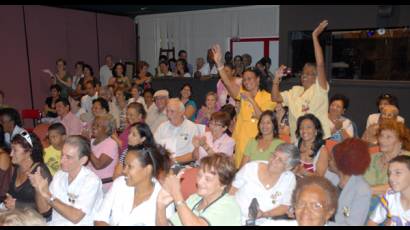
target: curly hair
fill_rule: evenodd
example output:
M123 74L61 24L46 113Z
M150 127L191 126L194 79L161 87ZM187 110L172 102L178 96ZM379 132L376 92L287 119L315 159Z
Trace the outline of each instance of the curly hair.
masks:
M370 164L371 158L369 152L368 146L366 142L358 138L349 138L334 146L333 151L335 162L337 167L343 174L348 175L363 175L366 171Z
M403 122L400 122L393 119L385 119L387 120L383 120L379 126L377 133L377 137L379 137L382 131L385 130L390 130L394 131L397 135L398 139L401 141L402 145L402 149L409 151L410 151L410 131L405 125Z
M11 142L13 144L18 144L25 150L23 151L30 152L30 156L34 163L44 163L43 156L44 156L44 152L42 144L40 140L36 134L34 133L28 133L31 141L32 145L21 135L23 134L18 134L14 136Z

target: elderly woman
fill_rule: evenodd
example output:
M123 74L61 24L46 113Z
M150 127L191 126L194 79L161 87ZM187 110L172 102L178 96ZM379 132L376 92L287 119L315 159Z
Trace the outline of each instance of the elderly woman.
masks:
M245 224L249 216L248 210L253 198L256 198L259 204L259 211L257 217L263 219L281 216L286 214L291 204L291 196L296 184L296 180L295 175L291 171L299 162L300 153L296 146L291 144L280 144L273 153L268 161L254 161L246 164L236 175L230 193L235 195L237 201L241 208L242 224Z
M211 115L210 119L209 126L210 131L206 132L204 136L195 136L192 141L194 148L193 153L193 157L198 164L203 157L217 153L223 153L228 156L232 157L235 144L234 140L226 134L226 130L227 131L230 124L230 116L225 112L216 112Z
M181 191L180 182L178 177L174 175L170 175L166 178L161 191L158 197L157 204L157 209L156 224L162 226L166 225L203 226L208 226L213 225L217 226L224 225L240 225L240 209L233 196L229 195L227 192L234 178L235 172L235 167L231 159L227 156L223 154L213 154L202 159L200 163L200 167L197 179L197 192L184 201ZM177 212L168 221L165 214L165 208L170 202L174 202Z
M320 176L324 176L328 168L328 153L325 147L325 143L323 139L324 133L319 119L312 114L307 114L298 118L296 134L298 139L297 145L300 151L301 156L300 165L296 167L294 171L296 175L302 177L308 175L314 174Z
M136 122L131 125L129 131L126 149L121 152L119 157L119 161L115 169L113 177L114 179L121 175L123 171L125 158L128 152L128 147L131 146L136 146L144 143L153 146L157 145L156 144L153 135L148 125L144 123L140 122Z
M113 179L112 178L114 171L114 169L118 161L118 146L116 142L111 138L112 133L115 132L115 124L113 119L111 115L107 114L102 116L97 116L94 120L92 128L92 135L91 144L92 154L90 154L90 164L87 166L100 177L102 181L103 185L103 191L107 192L110 187L111 187Z
M222 54L221 53L221 49L219 45L214 45L212 49L214 61L217 65L218 72L229 93L229 95L240 102L240 108L233 136L236 142L235 157L235 163L236 167L240 167L247 143L250 140L256 136L258 132L257 120L259 120L263 111L268 110L273 110L276 104L276 103L272 101L271 94L264 90L260 90L260 71L255 68L249 68L244 71L242 80L243 86L242 88L230 80L229 76L224 72L224 67L221 61Z
M267 110L261 114L260 118L258 122L258 133L254 139L250 139L245 149L244 156L241 163L241 167L250 161L259 160L268 160L279 144L283 143L283 141L279 139L279 136L277 122L275 114L271 110Z
M105 197L102 205L96 215L94 224L100 226L106 225L119 226L128 226L147 225L154 226L157 209L156 205L158 196L161 190L161 186L157 179L162 171L168 172L170 168L170 161L168 152L164 148L148 145L140 145L128 148L128 153L125 159L125 166L123 172L124 175L115 180L112 187ZM172 211L175 207L171 204L167 210Z
M92 104L91 113L85 113L80 116L80 118L83 122L83 126L82 135L88 138L90 138L92 133L92 127L95 117L109 114L109 106L108 101L103 98L99 97L101 98L93 99Z
M363 226L366 222L370 205L371 193L370 187L363 177L370 163L370 156L367 144L359 138L349 138L336 145L333 149L333 158L331 157L330 169L336 172L339 177L338 188L340 192L338 203L338 207L335 216L335 224L342 225Z
M297 184L292 196L292 205L295 213L296 220L277 220L267 221L262 225L271 226L318 226L335 225L328 220L333 216L337 208L338 194L336 187L327 179L319 176L309 176L300 180Z
M378 196L383 194L387 191L389 187L388 182L388 176L387 172L388 168L388 162L395 157L399 155L410 155L410 138L409 131L403 123L392 120L386 120L381 123L377 135L379 144L380 152L372 155L371 158L371 162L369 167L364 175L364 177L369 184L370 184L373 197L370 211L372 211L375 206L378 202Z
M331 139L340 142L345 139L350 138L354 136L354 130L353 125L351 120L343 116L349 105L349 99L345 96L340 94L336 94L330 99L329 104L329 111L328 116L329 120L329 124L331 131Z
M392 105L398 108L399 110L399 105L397 97L391 94L387 93L382 93L378 98L376 104L378 108L378 113L374 113L369 115L366 124L366 128L367 128L373 124L377 124L378 123L384 106L388 105ZM398 116L396 121L400 121L404 123L404 118L400 116Z
M377 135L380 124L386 120L390 119L393 120L397 120L399 112L398 108L394 105L384 105L381 110L381 114L380 114L378 122L370 125L368 126L362 136L362 139L368 142L370 144L369 145L373 146L378 144L378 140Z
M11 143L11 161L14 167L9 187L8 192L4 201L4 205L7 209L22 208L27 207L35 209L45 217L49 217L51 214L51 209L44 210L43 211L41 201L38 197L41 195L36 192L29 179L28 174L36 172L39 167L41 174L41 176L49 182L53 179L48 168L44 163L43 158L43 149L40 139L33 133L29 133L24 131L14 136Z
M211 91L206 94L205 104L199 111L196 119L195 122L196 123L202 124L207 126L212 114L217 111L219 111L220 107L218 106L217 99L217 95L215 92Z

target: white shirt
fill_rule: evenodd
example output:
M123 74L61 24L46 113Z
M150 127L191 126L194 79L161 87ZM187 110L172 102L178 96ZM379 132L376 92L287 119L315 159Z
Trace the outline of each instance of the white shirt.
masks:
M52 220L47 224L54 226L92 226L94 223L94 216L96 211L101 205L103 198L102 184L100 179L96 174L86 167L82 166L81 170L73 181L68 185L68 173L61 170L57 171L49 187L51 193L62 202L75 208L80 210L86 214L79 223L75 224L63 216L54 209L52 212ZM75 199L74 203L69 201L70 196Z
M242 224L245 224L247 219L249 219L248 214L249 207L253 198L257 198L259 205L260 211L269 211L281 205L291 206L291 197L296 184L296 179L294 174L290 171L283 172L275 185L267 189L264 186L259 179L258 174L259 164L268 164L268 161L252 161L243 166L236 175L232 185L239 190L235 194L235 198L241 209L241 220Z
M90 97L88 94L83 96L81 99L81 108L82 108L87 112L91 112L92 104L92 102L93 100L98 98L98 92L96 92L94 96Z
M72 84L71 88L74 90L76 90L78 84L82 77L83 79L84 75L82 73L80 76L74 75L72 78Z
M155 226L156 210L156 203L158 195L161 189L161 186L158 181L154 179L154 190L150 197L134 208L132 208L133 204L135 188L127 185L124 176L122 176L114 180L112 187L106 195L103 202L96 215L95 221L103 221L113 226ZM167 207L167 216L170 217L174 212L174 205L172 204Z
M113 75L112 76L112 71L107 65L103 65L100 69L100 81L102 86L104 86L108 85L109 78L110 79Z
M390 189L387 193L382 196L378 205L374 211L370 216L370 220L378 224L383 223L387 216L391 216L390 223L391 226L410 226L410 210L404 210L400 200L400 196L401 196L400 192L396 192Z
M210 66L208 62L203 65L203 67L198 71L200 71L202 76L218 74L217 68L215 64L212 69L211 71Z
M173 125L168 121L163 122L157 129L154 136L156 142L162 145L177 157L193 151L194 149L192 142L193 137L197 135L202 135L200 128L196 124L185 118L181 125L177 127Z
M366 124L366 128L367 128L371 125L374 124L378 124L379 119L380 117L380 113L373 113L375 114L370 114L367 120ZM404 123L405 121L403 117L399 116L397 117L397 121L402 122Z
M344 121L342 123L342 128L347 132L350 137L353 137L354 133L353 126L351 120L345 117L341 116L340 119L340 120ZM333 130L335 126L333 122L329 119L329 123L330 130ZM332 135L332 137L336 137L339 131Z
M159 111L157 105L156 107L155 103L147 110L147 114L145 122L147 123L150 128L153 134L154 133L155 133L160 124L168 120L166 113L166 109L165 109L161 112Z

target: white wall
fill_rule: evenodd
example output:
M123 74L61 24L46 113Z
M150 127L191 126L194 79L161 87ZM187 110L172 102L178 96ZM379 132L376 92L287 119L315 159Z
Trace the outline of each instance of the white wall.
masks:
M154 68L158 64L159 48L169 48L175 46L177 57L177 52L181 49L187 50L188 54L188 62L192 64L195 71L195 59L202 56L206 61L206 51L210 48L212 44L219 43L224 51L229 50L229 39L236 36L243 37L270 37L279 35L279 5L256 5L258 6L235 7L218 9L161 14L139 16L135 17L135 22L138 23L139 29L140 52L139 56L140 60L146 60L150 65L150 72L154 74Z

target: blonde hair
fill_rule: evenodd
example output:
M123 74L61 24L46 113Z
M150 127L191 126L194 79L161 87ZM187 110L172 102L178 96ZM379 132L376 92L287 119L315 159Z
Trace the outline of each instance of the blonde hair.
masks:
M15 209L3 212L0 213L0 226L45 226L47 225L43 217L36 211L30 208L19 209Z

